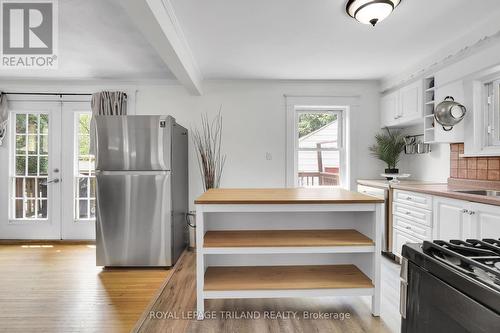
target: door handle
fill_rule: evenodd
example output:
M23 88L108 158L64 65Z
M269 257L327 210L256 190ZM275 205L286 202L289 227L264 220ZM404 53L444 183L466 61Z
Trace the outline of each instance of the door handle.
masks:
M50 180L49 181L48 179L47 184L54 183L59 183L60 181L60 179L59 178L55 178Z

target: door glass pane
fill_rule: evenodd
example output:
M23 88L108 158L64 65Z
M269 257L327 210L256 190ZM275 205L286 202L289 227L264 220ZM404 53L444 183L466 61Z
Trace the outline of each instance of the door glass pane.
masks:
M32 155L36 155L38 152L38 137L35 135L28 135L28 154Z
M47 198L47 178L38 178L38 182L37 197L40 198Z
M19 133L25 134L26 132L26 123L27 119L26 114L16 114L16 132Z
M24 179L22 178L15 178L15 197L18 198L23 198L23 191L24 187L23 183Z
M24 197L29 198L36 198L37 189L36 188L36 178L25 178L25 188Z
M24 155L26 152L26 136L24 135L17 135L16 138L16 154L19 155Z
M42 219L46 219L47 217L47 210L48 212L47 205L48 201L45 199L39 199L38 202L38 218Z
M37 175L38 173L38 157L36 156L28 156L28 175Z
M79 188L79 197L82 198L87 198L88 196L88 178L86 177L82 177L84 178L79 178L79 184L78 182Z
M12 192L10 193L13 209L12 218L19 219L27 219L34 220L47 218L48 196L47 178L49 167L49 149L48 144L49 122L49 114L27 113L25 114L15 114L16 126L12 137L16 143L15 155L13 156L15 167L15 177L12 177Z
M40 156L42 157L39 157L39 173L41 176L49 174L48 173L48 157L44 156Z
M28 218L35 218L36 216L36 200L32 199L28 199L24 202L26 202L25 211L25 217Z
M28 117L28 133L31 134L37 134L38 132L38 115L34 114L29 114Z
M77 166L75 177L75 219L77 220L86 219L91 220L95 218L95 160L94 156L90 154L90 125L91 115L90 112L76 114L76 127L79 131L75 134L75 138L78 148L75 154L75 162Z
M15 218L18 219L22 219L23 217L23 199L16 199L15 202Z
M48 134L48 125L49 119L47 114L41 114L40 117L40 134Z
M17 156L16 159L16 175L25 175L26 173L26 157L24 156Z
M46 135L40 135L39 138L39 144L40 154L43 155L47 154L48 152L48 136Z
M88 209L87 204L88 206L88 200L79 200L79 216L78 214L79 219L87 219L88 217L87 211Z
M93 200L90 200L90 218L95 218L96 210L96 203L95 199L91 199Z

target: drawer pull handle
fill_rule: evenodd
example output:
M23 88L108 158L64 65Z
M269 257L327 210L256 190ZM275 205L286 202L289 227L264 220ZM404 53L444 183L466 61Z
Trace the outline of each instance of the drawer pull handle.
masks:
M408 211L404 213L407 215L411 215L411 212Z
M412 200L412 197L407 196L409 197L405 198L408 200Z
M412 228L408 226L407 226L404 228L411 230Z

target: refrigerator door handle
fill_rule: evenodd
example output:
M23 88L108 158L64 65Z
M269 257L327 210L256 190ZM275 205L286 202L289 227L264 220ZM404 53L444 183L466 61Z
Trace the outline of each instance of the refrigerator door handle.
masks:
M96 170L96 174L105 176L106 175L117 175L115 176L122 175L168 175L172 172L170 171L165 170L149 171L108 171Z

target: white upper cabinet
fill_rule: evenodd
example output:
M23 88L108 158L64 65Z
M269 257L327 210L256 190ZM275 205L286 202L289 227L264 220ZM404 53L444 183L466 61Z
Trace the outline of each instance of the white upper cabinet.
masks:
M381 127L400 127L413 125L423 120L423 93L422 91L423 85L422 80L419 80L393 92L383 95L381 99Z
M422 82L423 81L419 80L400 89L399 94L399 108L400 116L399 120L401 124L415 123L415 121L421 121L423 116L423 109L422 102L423 98L422 87Z
M398 123L399 113L399 107L398 109L399 101L399 91L397 91L384 95L381 99L381 121L382 127L390 127L395 125Z

